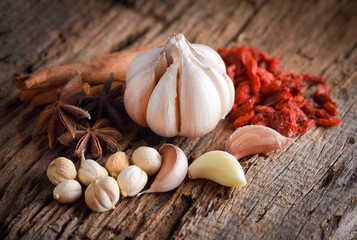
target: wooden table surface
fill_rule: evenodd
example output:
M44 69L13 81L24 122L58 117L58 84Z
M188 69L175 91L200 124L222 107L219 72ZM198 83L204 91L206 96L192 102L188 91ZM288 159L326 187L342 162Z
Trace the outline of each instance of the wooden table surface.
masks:
M0 4L0 220L0 238L11 239L73 239L165 239L169 238L182 239L357 239L357 86L357 2L340 0L308 1L266 1L262 0L240 1L171 0L167 1L114 1L74 0L54 1L2 0ZM175 32L183 32L189 41L207 44L214 48L235 46L248 43L273 55L280 54L283 69L289 69L296 73L310 72L327 78L333 100L337 103L342 122L339 126L330 128L316 127L295 139L295 143L280 152L246 157L241 161L248 184L242 188L227 188L210 181L186 179L176 190L166 193L144 195L140 197L121 199L115 210L103 213L94 213L87 208L83 199L68 205L60 204L52 198L53 185L46 178L46 168L55 157L64 156L73 159L73 149L58 145L52 150L48 149L46 136L32 140L31 133L43 107L34 107L27 101L19 101L19 91L12 86L14 77L22 74L37 72L46 68L85 60L122 49L162 43ZM143 145L158 147L167 142L181 146L190 162L206 151L224 148L226 139L232 133L231 122L227 119L221 121L215 130L202 138L161 138L146 128L130 123L120 143L129 156L136 147ZM308 87L305 92L307 96L312 94L316 87ZM106 160L106 156L97 160L103 165ZM80 162L75 159L77 168Z

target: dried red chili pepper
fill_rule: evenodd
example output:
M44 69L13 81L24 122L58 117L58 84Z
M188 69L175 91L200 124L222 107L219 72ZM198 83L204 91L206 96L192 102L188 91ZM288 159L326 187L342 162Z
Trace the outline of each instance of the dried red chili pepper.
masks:
M323 109L325 109L330 115L334 116L338 115L338 113L337 109L336 104L335 104L331 102L327 102L323 105Z
M251 96L251 85L249 81L244 81L240 83L239 83L236 89L235 96L235 102L238 106L239 105L247 101Z
M315 95L325 94L328 95L329 93L329 87L325 85L323 85L319 87L314 94Z
M314 84L320 84L320 83L324 84L326 83L326 79L313 74L306 73L302 73L298 75L302 80L310 82Z
M264 95L272 93L277 91L281 88L282 82L279 80L275 81L274 81L262 87L262 92Z
M253 118L255 114L254 111L252 111L250 112L245 114L237 118L236 119L233 124L233 128L235 129L243 126L249 123L252 118Z
M314 97L314 101L320 105L320 107L323 107L326 102L332 102L331 98L326 94L322 94L316 95L315 93Z
M257 114L252 118L250 123L254 125L258 125L269 126L269 119L265 117L264 116L262 113L259 113Z
M234 120L235 119L251 111L252 111L254 104L255 100L252 98L250 98L244 103L242 105L238 107L239 106L235 103L230 113L229 117Z
M278 74L278 73L280 69L280 58L277 54L276 56L274 56L269 64L268 69L268 71L275 75Z
M308 120L304 122L300 123L297 124L297 134L301 134L306 132L312 128L316 123L316 121L311 119Z
M325 127L329 127L339 125L341 123L341 119L328 119L318 118L317 120L318 124Z
M275 112L275 109L271 107L267 106L260 105L256 105L254 109L256 112L261 113L266 113Z
M329 114L323 109L315 108L317 109L314 109L315 116L318 118L322 118L327 119L331 118Z

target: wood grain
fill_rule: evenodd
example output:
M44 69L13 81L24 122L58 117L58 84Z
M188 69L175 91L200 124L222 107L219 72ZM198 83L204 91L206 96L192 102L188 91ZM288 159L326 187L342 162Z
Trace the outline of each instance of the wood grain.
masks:
M0 3L0 128L0 238L11 239L170 239L357 239L357 118L357 27L357 6L355 1L263 1L206 1L202 0L164 1L68 1L15 1L5 0ZM162 43L174 32L183 32L191 42L204 43L214 48L250 44L271 54L280 54L283 69L289 69L296 73L310 72L327 78L332 97L337 104L343 124L332 128L315 127L307 133L295 139L295 143L280 152L245 157L242 161L248 183L244 188L227 188L206 180L184 181L177 190L166 193L144 195L138 198L121 199L115 210L104 213L93 213L86 207L83 198L74 204L62 205L52 198L53 187L46 177L46 168L53 159L59 156L73 157L73 150L59 145L53 150L48 149L46 136L32 140L31 133L43 108L31 106L28 101L23 102L19 100L20 93L13 87L13 78L21 74L37 72L46 68L85 60L121 49ZM168 142L181 146L190 162L206 151L224 148L226 139L232 133L231 122L227 119L221 121L214 131L201 138L161 138L148 129L129 123L120 143L129 156L138 146L147 145L157 148ZM309 86L304 93L309 97L314 91L316 86ZM106 156L97 160L104 165ZM79 167L79 160L75 158L75 165Z

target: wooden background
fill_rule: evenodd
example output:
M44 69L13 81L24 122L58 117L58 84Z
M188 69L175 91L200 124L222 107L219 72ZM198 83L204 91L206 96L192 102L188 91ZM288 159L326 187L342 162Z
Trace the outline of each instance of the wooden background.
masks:
M162 1L119 1L69 0L57 1L1 0L0 5L0 225L0 238L13 239L21 238L28 239L129 239L134 238L159 239L296 239L357 239L357 105L357 1L332 0L314 1L233 1L178 0ZM144 195L140 197L121 199L115 210L104 213L93 213L86 207L83 199L73 204L63 205L52 199L53 186L46 177L46 168L53 159L59 156L73 157L73 150L58 145L53 151L48 148L46 135L32 141L31 134L42 108L19 101L19 92L13 87L13 78L17 75L36 72L46 68L89 59L93 57L128 48L162 43L175 32L183 32L189 41L207 44L214 48L234 46L247 43L274 55L281 55L282 68L298 73L310 72L327 78L333 100L337 103L342 124L332 128L315 127L307 133L296 138L296 142L280 152L248 157L242 160L248 184L245 188L231 189L206 180L191 181L186 179L178 189L168 193ZM121 145L129 155L140 145L159 147L166 142L174 143L181 147L191 161L204 152L215 149L224 149L226 139L232 132L230 120L222 120L215 131L201 138L162 138L154 134L148 129L129 124ZM306 89L306 95L312 94L316 87ZM104 157L98 160L102 165L107 161Z

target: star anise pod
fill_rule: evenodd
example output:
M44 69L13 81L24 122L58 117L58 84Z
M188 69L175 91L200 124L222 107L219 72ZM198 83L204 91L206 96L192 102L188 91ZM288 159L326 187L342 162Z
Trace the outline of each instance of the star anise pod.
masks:
M76 74L74 78L67 83L64 87L62 91L57 93L57 100L55 103L48 106L45 109L41 114L32 135L34 137L46 132L47 129L49 141L49 147L52 148L57 141L57 138L67 129L71 136L75 138L76 126L75 120L83 118L87 118L90 119L90 115L87 111L75 106L80 103L81 98L83 98L89 90L89 84L83 84L80 74Z
M122 138L122 134L117 130L115 128L109 127L109 119L100 119L91 127L87 121L83 121L79 124L77 124L77 128L76 133L74 139L69 132L64 133L61 137L58 138L59 142L64 145L69 146L77 142L74 154L76 157L80 157L83 150L91 151L92 157L97 158L102 156L103 152L103 147L113 153L120 150L120 146L117 142Z
M113 126L117 127L119 129L124 129L123 118L126 114L126 113L123 101L123 96L124 90L123 85L119 85L119 86L110 91L111 87L114 77L113 73L111 73L109 78L105 82L101 91L98 95L92 96L88 96L82 100L82 104L83 108L89 111L91 115L93 120L96 120L104 118L108 118Z

